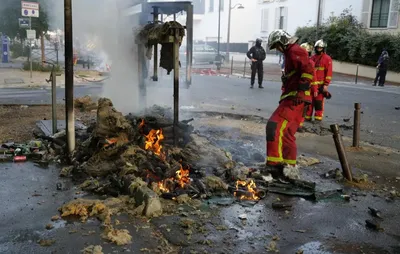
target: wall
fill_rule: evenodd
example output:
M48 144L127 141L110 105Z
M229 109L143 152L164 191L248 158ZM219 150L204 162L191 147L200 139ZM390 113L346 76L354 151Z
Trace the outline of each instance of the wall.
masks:
M324 0L323 7L323 20L325 20L331 16L339 16L342 12L344 9L349 8L352 10L352 14L357 17L357 18L360 22L361 18L361 14L362 10L363 0Z
M341 62L333 60L333 71L339 73L351 75L355 75L356 73L357 65L352 63ZM376 74L376 68L368 66L360 65L359 66L359 71L358 76L363 77L370 78L372 84L372 80L375 78ZM398 83L400 80L400 73L393 72L388 70L386 78L386 81L391 82Z
M231 29L230 42L235 43L246 42L256 37L254 26L254 21L253 17L256 10L256 4L257 0L249 0L245 1L241 0L232 0L232 6L240 2L246 8L242 9L233 9L231 13ZM218 16L219 0L214 0L214 11L209 13L209 8L210 0L206 0L205 13L201 20L194 21L194 40L205 40L208 38L213 38L210 40L216 41L218 37ZM220 0L224 2L225 9L221 13L220 38L221 42L226 42L227 38L228 24L228 16L229 0Z

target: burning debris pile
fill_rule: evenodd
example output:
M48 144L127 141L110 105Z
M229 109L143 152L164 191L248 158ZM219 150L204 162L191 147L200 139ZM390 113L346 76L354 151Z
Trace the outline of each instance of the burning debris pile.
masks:
M72 174L74 178L83 182L80 186L83 190L115 196L127 194L134 198L136 207L142 208L141 214L149 217L160 215L162 211L162 207L159 197L175 200L184 195L194 198L206 198L212 195L234 195L243 200L258 200L266 194L257 189L255 181L246 178L250 170L243 166L238 166L232 159L230 154L214 146L205 138L193 133L193 128L189 123L192 119L180 122L178 128L178 146L173 146L173 121L162 112L152 112L152 116L124 116L114 108L112 103L109 99L103 98L98 101L97 122L88 128L89 138L80 142L73 158L73 166L62 169L62 175ZM226 184L225 179L229 179Z

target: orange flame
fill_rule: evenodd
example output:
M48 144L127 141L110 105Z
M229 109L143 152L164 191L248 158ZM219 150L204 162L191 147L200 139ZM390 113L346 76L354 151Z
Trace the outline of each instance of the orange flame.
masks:
M166 185L166 181L160 181L162 182L158 182L158 187L162 193L169 193L170 191Z
M177 171L176 172L176 179L181 188L184 188L185 185L190 183L189 173L189 169L183 169L182 165L180 165L180 169Z
M144 127L145 123L144 119L142 119L140 125L139 123L139 127L140 129Z
M238 180L236 183L236 190L234 193L235 198L238 194L239 193L235 192L239 190L239 187L245 187L247 192L250 192L248 193L252 196L245 195L241 195L239 198L239 199L244 200L258 200L260 199L257 194L256 189L256 185L254 181L252 180L248 181L250 182L242 181Z
M164 136L162 132L162 129L158 130L156 130L152 129L149 133L149 134L145 136L146 138L145 145L145 149L153 151L155 154L159 156L163 159L165 159L165 155L162 151L162 147L163 147L160 143L164 138Z

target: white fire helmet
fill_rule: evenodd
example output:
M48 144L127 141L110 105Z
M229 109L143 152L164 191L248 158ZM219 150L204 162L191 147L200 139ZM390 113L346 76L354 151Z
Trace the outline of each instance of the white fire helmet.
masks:
M316 48L317 47L326 48L327 44L326 46L326 43L321 39L317 41L314 46Z
M306 51L310 53L311 51L312 53L312 45L311 45L308 43L303 43L299 46L305 49Z

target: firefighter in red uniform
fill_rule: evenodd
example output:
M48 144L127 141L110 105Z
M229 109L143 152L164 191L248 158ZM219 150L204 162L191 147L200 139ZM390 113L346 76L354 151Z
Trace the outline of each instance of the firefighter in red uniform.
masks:
M309 107L305 119L311 122L313 115L314 110L314 119L317 121L322 121L323 117L324 109L324 98L330 99L331 96L327 89L331 81L332 77L332 59L325 52L326 45L323 40L320 40L315 43L314 49L316 54L311 58L315 64L316 76L315 82L312 85L317 87L317 92L313 93L312 103Z
M288 33L282 30L275 30L269 35L268 44L270 49L276 49L284 54L285 60L285 73L282 77L283 88L283 92L280 98L279 106L271 116L266 127L267 151L267 160L266 158L267 169L275 168L282 168L281 166L287 165L296 166L297 151L295 134L303 118L305 106L311 103L310 87L312 82L314 69L309 60L307 52L296 43L298 38L290 36Z
M316 79L315 64L311 59L313 48L312 44L307 43L303 43L299 46L302 48L306 50L308 54L309 58L309 60L311 63L314 69L313 76L313 81L311 84L311 96L315 95L316 97L318 91L318 87L314 84L316 84ZM300 128L299 126L298 132L304 133L305 131L304 127L303 129L303 123L304 125L305 118L303 118L301 123L300 124ZM307 111L310 106L306 107L305 108L306 113ZM304 115L306 115L305 113Z

